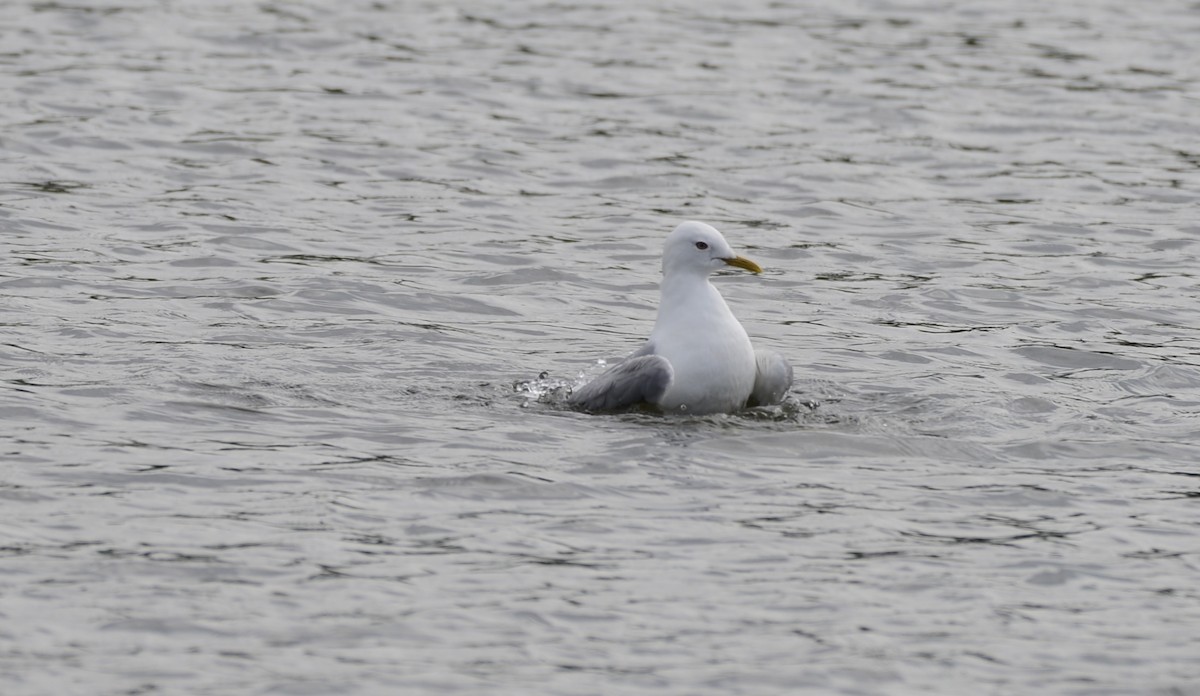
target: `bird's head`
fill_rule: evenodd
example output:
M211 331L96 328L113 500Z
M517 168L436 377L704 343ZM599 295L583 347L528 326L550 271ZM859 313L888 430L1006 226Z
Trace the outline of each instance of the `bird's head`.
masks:
M757 263L736 254L718 230L703 222L689 221L678 226L666 239L663 256L663 275L672 275L678 273L706 276L714 271L727 266L734 266L758 273L763 270Z

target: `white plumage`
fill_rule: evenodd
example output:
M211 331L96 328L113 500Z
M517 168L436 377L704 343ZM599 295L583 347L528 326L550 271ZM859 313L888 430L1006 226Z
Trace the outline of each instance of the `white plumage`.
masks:
M684 222L668 236L664 246L661 297L656 323L647 343L626 360L572 393L570 404L591 411L613 410L648 402L666 411L699 414L734 411L746 406L779 402L792 383L792 368L776 353L755 351L745 331L708 277L714 270L732 265L758 273L762 270L756 263L735 254L718 230L701 222Z

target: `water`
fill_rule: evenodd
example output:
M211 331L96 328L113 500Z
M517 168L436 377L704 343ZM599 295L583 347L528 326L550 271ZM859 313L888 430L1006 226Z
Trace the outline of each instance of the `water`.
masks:
M0 681L6 694L1200 694L1200 395L1198 251L1200 12L1194 2L888 2L588 4L128 1L0 5L0 348L4 369L0 437ZM787 354L799 378L782 407L720 417L588 416L562 408L564 391L641 342L655 318L660 241L683 218L709 221L768 272L715 280L758 345Z

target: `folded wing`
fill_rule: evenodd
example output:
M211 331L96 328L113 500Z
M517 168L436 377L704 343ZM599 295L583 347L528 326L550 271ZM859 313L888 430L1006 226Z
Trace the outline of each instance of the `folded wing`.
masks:
M589 411L607 411L623 409L641 403L655 404L659 402L673 379L673 368L665 358L655 355L641 355L629 359L611 368L571 394L568 400L569 405Z
M780 354L769 351L755 351L757 369L755 383L748 402L748 406L758 406L775 404L780 402L791 387L793 382L793 369Z

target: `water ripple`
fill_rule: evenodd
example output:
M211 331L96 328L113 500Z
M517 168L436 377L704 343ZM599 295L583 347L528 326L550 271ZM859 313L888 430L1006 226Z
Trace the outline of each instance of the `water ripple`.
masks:
M7 465L0 479L0 673L9 694L94 693L894 693L1183 694L1197 684L1197 481L1196 192L1194 6L1173 0L1129 12L1125 5L818 3L536 5L349 2L220 3L0 4L3 174L0 178L0 447ZM715 280L757 343L788 355L799 377L783 405L731 415L675 418L644 411L597 417L564 408L568 389L641 343L654 321L661 237L681 218L711 221L767 271Z

